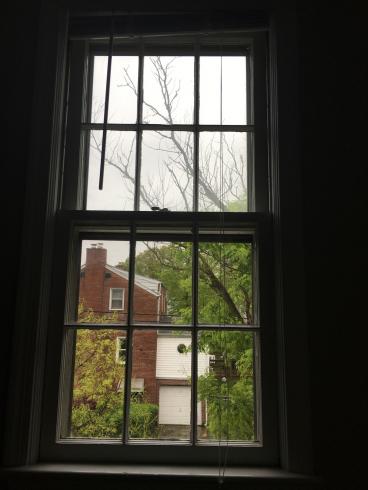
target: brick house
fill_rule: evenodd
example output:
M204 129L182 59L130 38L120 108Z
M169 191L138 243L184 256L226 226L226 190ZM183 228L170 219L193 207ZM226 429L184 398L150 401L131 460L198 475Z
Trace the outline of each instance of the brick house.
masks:
M133 337L132 379L131 386L132 392L146 402L159 404L159 425L189 425L191 392L190 386L191 364L191 354L183 352L183 346L188 347L191 342L190 334L172 334L158 328L160 321L168 322L167 311L167 291L161 281L135 274L133 320L142 324L155 324L149 329L135 330ZM128 272L107 264L107 251L100 243L86 250L86 262L81 268L79 299L86 309L92 309L96 314L104 316L107 321L126 321L128 302ZM116 354L117 359L124 356L125 338L122 332L116 334L117 349ZM198 358L199 374L204 373L209 365L209 355L200 353ZM198 403L198 424L202 425L205 420L205 408L202 403Z

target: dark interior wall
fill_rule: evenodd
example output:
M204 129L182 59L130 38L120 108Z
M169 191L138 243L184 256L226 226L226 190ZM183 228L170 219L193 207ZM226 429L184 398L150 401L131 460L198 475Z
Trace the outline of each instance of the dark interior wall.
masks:
M364 345L361 328L366 324L364 274L366 263L365 242L362 235L366 224L363 142L366 138L363 128L365 94L363 34L363 12L339 9L324 11L312 7L298 10L299 112L301 161L302 165L303 211L307 298L307 315L310 358L312 421L315 466L318 474L326 476L331 488L365 488L363 453L357 445L364 438L365 417L368 411L364 401L366 372ZM5 103L9 132L4 142L7 150L3 163L5 174L2 192L7 205L5 230L7 244L6 263L9 267L5 297L5 327L2 331L1 354L2 365L0 390L1 408L3 412L9 374L10 350L21 242L21 234L31 123L32 96L34 87L39 0L18 8L15 3L11 8L6 39L10 48L5 74L9 83ZM2 411L0 415L1 431L5 425Z
M366 347L362 337L363 327L366 323L366 284L367 248L363 235L366 227L367 193L363 170L366 164L366 154L363 150L363 143L366 139L362 124L366 116L366 52L364 46L365 19L362 11L335 8L328 11L310 9L299 13L300 110L301 132L301 152L303 179L303 210L307 292L314 447L317 471L328 475L334 488L365 488L366 478L363 473L365 450L360 449L366 434L367 403L363 400L367 387Z
M3 273L6 278L6 287L2 289L3 318L4 322L1 332L0 353L0 435L1 442L6 421L4 413L9 381L9 368L11 356L11 343L16 307L16 298L20 268L20 258L22 247L22 235L27 169L29 154L35 73L37 39L40 5L39 0L22 4L18 2L9 3L6 15L2 19L2 30L4 45L2 56L2 107L6 109L1 111L5 132L3 127L2 133L1 178L1 193L5 209L5 222L3 222Z

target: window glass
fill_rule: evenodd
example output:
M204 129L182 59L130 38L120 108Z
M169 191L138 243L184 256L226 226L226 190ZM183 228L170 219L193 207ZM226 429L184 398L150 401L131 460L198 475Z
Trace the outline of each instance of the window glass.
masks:
M216 324L220 325L239 324L252 324L253 301L252 296L252 245L247 243L231 243L199 242L199 285L198 318L200 324Z
M135 123L137 118L137 92L138 70L138 56L118 56L114 55L112 58L111 71L109 100L108 123ZM108 56L93 56L93 84L91 110L91 122L96 123L102 123L104 119L107 68L108 62Z
M191 436L191 350L179 354L177 347L181 343L189 347L191 343L191 335L189 331L169 331L159 334L157 329L134 329L133 336L132 377L129 422L129 438L134 439L149 439L189 441ZM137 397L136 379L144 379L143 391Z
M171 211L247 211L249 188L248 169L251 146L247 144L246 119L246 103L247 85L245 56L203 56L199 57L199 93L194 90L194 56L145 56L142 62L138 56L113 56L112 60L108 123L106 137L103 187L99 188L103 139L102 124L107 70L107 56L94 56L91 105L92 122L82 134L87 142L88 149L86 153L88 172L86 207L91 210L150 210L154 207ZM195 124L194 115L195 107L199 108L199 125ZM215 126L209 132L208 127L200 128L204 124ZM129 123L130 127L122 128L121 123ZM186 124L186 128L177 128L177 124ZM143 63L142 70L138 70L139 62ZM231 131L226 129L226 124L231 124ZM138 79L138 73L142 73L142 80ZM141 115L137 117L137 104Z
M110 439L121 438L124 401L123 395L125 374L124 363L116 355L116 341L126 336L125 331L107 329L98 330L84 329L79 329L72 338L73 364L71 402L67 409L69 413L65 414L64 421L64 428L62 437L71 438Z
M200 124L247 124L247 106L246 95L247 91L246 82L246 56L202 56L200 59Z
M233 211L244 212L248 210L247 171L247 133L221 132L201 132L199 139L199 211L224 211L229 212Z
M110 299L111 299L110 304L110 309L117 310L121 310L123 309L124 293L124 289L118 288L111 288L110 293L111 294Z
M256 439L255 416L254 351L254 334L250 332L239 331L203 330L198 333L198 385L197 399L204 417L198 421L197 433L200 440L215 440L252 441ZM208 361L204 363L204 355Z
M122 337L118 336L116 339L116 361L121 364L125 364L126 362L126 357L127 341L126 336ZM125 387L121 385L121 389L122 391Z
M134 210L135 174L136 136L134 132L107 131L106 144L103 190L99 190L99 182L102 146L102 130L94 130L89 132L88 180L87 189L87 209L92 210Z
M159 324L192 324L192 244L188 242L160 242L148 241L144 242L138 241L136 248L134 295L134 315L133 322L138 323Z
M81 261L78 302L78 321L82 323L127 323L128 308L124 301L124 291L128 291L129 285L129 275L128 271L129 261L129 242L106 240L102 242L83 240L81 250Z
M180 57L154 56L144 58L144 88L143 111L143 122L154 124L193 124L194 97L194 57L178 56Z
M193 211L193 134L188 132L146 131L143 135L140 195L140 210L149 210L154 206L162 209L166 208L171 211Z

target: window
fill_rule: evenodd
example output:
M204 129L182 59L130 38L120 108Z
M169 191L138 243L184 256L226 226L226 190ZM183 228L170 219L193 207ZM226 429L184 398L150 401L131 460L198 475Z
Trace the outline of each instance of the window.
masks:
M125 364L126 360L126 337L117 337L116 340L116 362L121 364Z
M111 288L110 291L110 310L123 310L124 308L124 289L120 288Z
M127 38L117 35L111 50L107 37L71 37L69 45L69 78L62 202L58 217L59 274L52 290L56 303L66 305L57 312L63 342L58 393L50 394L55 411L45 420L41 453L58 458L128 460L138 454L148 462L164 457L169 461L216 462L219 443L231 447L229 463L277 461L277 417L274 371L275 353L271 347L274 329L271 296L272 283L267 169L265 39L262 33L224 33L213 35L187 35Z

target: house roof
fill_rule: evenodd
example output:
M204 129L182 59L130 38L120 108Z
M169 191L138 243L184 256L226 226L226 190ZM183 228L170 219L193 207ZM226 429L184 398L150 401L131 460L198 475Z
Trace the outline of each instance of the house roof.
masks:
M160 296L160 290L161 282L157 280L137 274L135 274L135 284L141 288L152 294L156 296ZM127 280L128 280L129 276L128 271L123 270L119 268L106 264L105 268L111 272ZM86 268L84 263L81 268L82 269Z
M155 279L143 276L135 273L135 284L149 292L157 296L161 295L160 294L160 288L161 282ZM106 268L112 272L128 280L129 275L128 271L125 271L119 268L106 264Z

